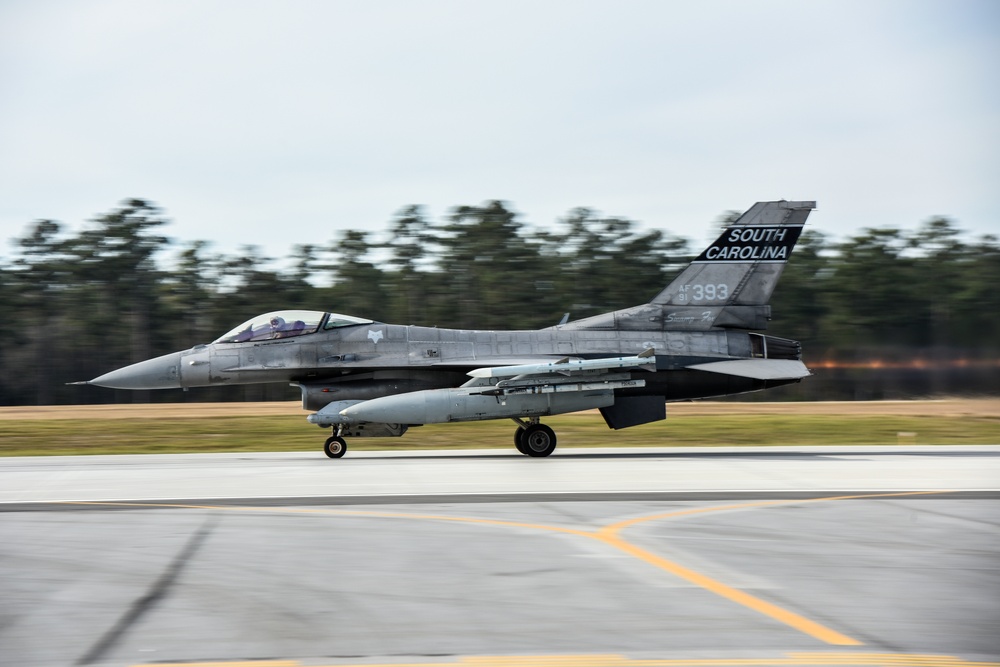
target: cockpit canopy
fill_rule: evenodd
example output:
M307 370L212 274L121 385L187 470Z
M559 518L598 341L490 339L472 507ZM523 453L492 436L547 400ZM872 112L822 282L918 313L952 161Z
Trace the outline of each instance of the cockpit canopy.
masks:
M311 334L321 329L326 330L355 325L370 324L374 321L340 314L305 310L282 310L259 315L245 322L214 341L214 343L234 343L288 338Z

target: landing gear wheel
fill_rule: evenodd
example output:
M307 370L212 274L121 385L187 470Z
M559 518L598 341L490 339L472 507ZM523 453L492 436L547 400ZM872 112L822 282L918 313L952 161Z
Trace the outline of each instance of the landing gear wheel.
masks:
M524 453L531 457L547 457L556 449L556 436L554 432L550 427L540 423L530 425L525 428L520 441L520 448L523 448Z
M339 458L343 457L347 450L347 445L345 440L338 436L332 436L327 439L324 445L324 453L330 458Z
M527 453L523 443L523 437L525 429L523 426L518 426L514 434L514 443L516 448L519 453L526 455Z

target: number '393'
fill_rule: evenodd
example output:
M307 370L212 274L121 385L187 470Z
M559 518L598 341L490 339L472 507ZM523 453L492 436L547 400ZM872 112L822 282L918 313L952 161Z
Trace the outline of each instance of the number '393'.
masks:
M709 284L705 285L699 284L693 285L686 285L683 291L689 296L692 301L705 301L726 300L729 296L729 289L727 284Z

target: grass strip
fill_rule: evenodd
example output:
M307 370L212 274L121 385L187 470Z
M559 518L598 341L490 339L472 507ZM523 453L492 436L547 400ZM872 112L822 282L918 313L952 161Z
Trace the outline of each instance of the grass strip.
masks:
M1000 416L913 416L777 415L681 416L616 432L608 429L598 414L571 414L543 419L556 431L561 447L721 446L912 445L1000 444ZM206 418L127 418L71 420L0 420L0 456L279 451L319 450L329 431L306 424L303 416L230 416ZM352 450L513 448L514 424L508 420L471 423L430 425L411 429L401 438L349 438Z

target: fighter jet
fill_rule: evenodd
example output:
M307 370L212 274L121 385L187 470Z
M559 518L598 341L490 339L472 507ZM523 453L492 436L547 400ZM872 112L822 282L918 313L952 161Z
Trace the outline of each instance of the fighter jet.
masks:
M541 417L597 408L611 429L622 429L666 418L666 402L715 397L760 390L799 381L809 375L797 341L762 334L771 315L769 300L815 201L756 202L648 303L536 330L469 330L390 324L333 312L288 309L251 318L209 344L147 360L102 375L84 384L136 390L232 385L286 381L300 388L308 422L333 431L323 446L326 456L339 459L347 452L347 437L400 437L412 427L434 423L511 419L517 424L513 442L520 453L532 457L546 457L556 449L557 436Z

